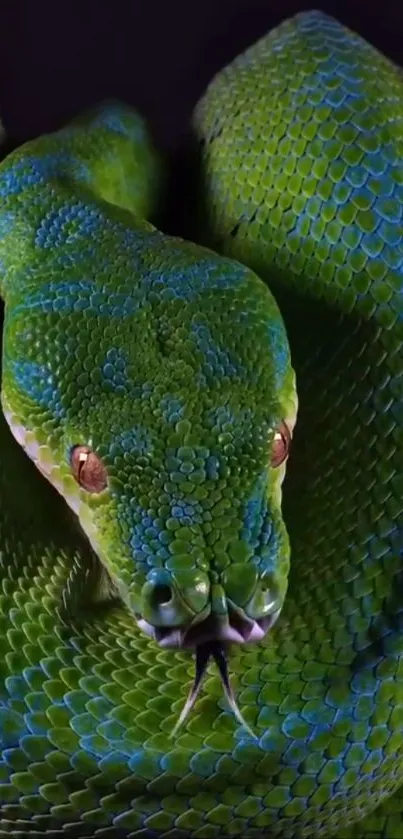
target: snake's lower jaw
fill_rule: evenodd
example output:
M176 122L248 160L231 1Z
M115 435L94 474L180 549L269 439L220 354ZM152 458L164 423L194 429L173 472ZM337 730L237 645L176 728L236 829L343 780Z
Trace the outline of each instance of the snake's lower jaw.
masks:
M227 620L222 620L211 614L200 623L194 623L190 626L184 627L155 627L142 618L137 619L138 626L146 634L151 637L163 648L184 648L191 649L211 641L216 641L229 643L242 644L261 641L267 632L273 625L279 616L281 609L279 608L272 614L256 620L251 619L245 615L241 616L235 612L231 612Z

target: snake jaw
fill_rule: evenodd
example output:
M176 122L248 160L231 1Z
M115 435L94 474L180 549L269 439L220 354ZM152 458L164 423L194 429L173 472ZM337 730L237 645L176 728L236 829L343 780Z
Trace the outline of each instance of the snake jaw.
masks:
M137 622L140 629L159 644L163 648L174 648L193 649L205 644L213 642L242 644L261 641L277 619L281 609L277 609L273 614L254 620L245 615L240 616L235 610L231 610L228 620L219 620L212 614L199 623L193 622L190 626L164 627L155 627L142 618L138 618Z

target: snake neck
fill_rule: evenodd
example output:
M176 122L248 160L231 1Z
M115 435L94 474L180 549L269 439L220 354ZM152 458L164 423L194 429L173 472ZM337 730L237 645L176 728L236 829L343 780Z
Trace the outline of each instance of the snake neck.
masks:
M67 245L60 268L69 263L69 250L72 263L80 232L89 236L104 203L108 203L108 214L116 221L129 222L140 231L149 231L154 228L144 220L152 215L160 189L160 163L141 117L131 109L116 101L100 106L62 129L27 143L5 158L0 167L0 197L2 208L0 223L0 296L5 299L15 291L20 293L24 285L43 265L58 245L58 237Z

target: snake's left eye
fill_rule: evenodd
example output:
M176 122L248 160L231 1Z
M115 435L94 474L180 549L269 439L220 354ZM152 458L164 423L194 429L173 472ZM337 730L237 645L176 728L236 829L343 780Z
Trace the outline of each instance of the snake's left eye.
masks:
M273 439L271 455L271 465L275 468L281 465L288 456L291 440L291 435L287 425L283 421L275 430Z
M77 445L71 450L71 467L73 476L82 488L91 493L100 493L107 487L107 474L106 469L102 461L95 452L92 451L89 447Z

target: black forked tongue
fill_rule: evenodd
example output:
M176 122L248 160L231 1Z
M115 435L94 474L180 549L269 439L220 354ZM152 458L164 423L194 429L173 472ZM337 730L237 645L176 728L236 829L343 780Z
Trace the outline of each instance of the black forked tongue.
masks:
M214 659L217 665L225 695L230 706L237 720L248 732L256 740L256 736L244 719L237 705L229 679L228 670L228 664L225 650L220 641L208 641L196 647L196 657L195 678L187 699L176 724L170 736L174 737L187 718L194 705L201 688L202 682L206 672L208 663L211 657Z

